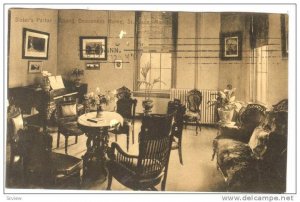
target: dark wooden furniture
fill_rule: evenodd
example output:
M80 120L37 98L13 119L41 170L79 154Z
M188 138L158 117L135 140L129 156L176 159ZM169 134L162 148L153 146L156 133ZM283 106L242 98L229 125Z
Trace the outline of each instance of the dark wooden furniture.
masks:
M106 153L108 146L108 140L109 136L108 134L108 130L120 124L123 125L123 120L122 116L115 112L103 111L101 118L96 118L97 112L91 112L81 115L78 119L78 123L80 127L87 137L87 143L86 141L87 150L83 157L83 178L85 182L96 180L103 181L106 179L107 173L105 165L106 159Z
M172 146L172 150L175 149L179 150L178 151L180 163L183 165L182 150L182 143L183 125L183 120L186 109L186 107L180 103L180 100L176 99L173 101L169 101L168 106L168 114L175 114L174 117L174 122L172 128L172 132L174 137Z
M11 119L21 115L19 109L13 106L10 106L8 111L8 138L9 142L7 144L11 146L10 153L10 165L8 169L7 182L7 186L13 188L14 184L9 182L13 179L15 181L19 181L25 189L31 186L42 188L57 188L61 184L65 189L65 183L72 179L72 186L80 187L80 172L82 165L81 159L66 155L52 152L52 137L46 131L42 132L42 128L29 125L26 120L23 120L24 124L24 128L17 131L16 130L15 124L13 124ZM15 175L13 171L12 165L16 163L14 159L18 156L21 163L22 176Z
M173 137L171 131L173 114L169 115L163 116L154 115L143 117L141 130L139 136L140 139L139 144L139 155L135 156L125 153L117 143L112 143L112 145L109 154L110 161L108 163L108 167L109 173L107 190L111 189L112 179L115 178L122 184L127 187L134 190L148 190L146 189L156 190L155 186L161 183L161 191L165 190L171 146Z
M184 117L184 120L186 124L191 122L196 124L196 134L198 134L198 128L199 128L201 132L201 124L200 126L201 119L201 115L200 106L202 102L202 95L200 91L196 89L192 89L194 90L189 91L187 95L187 109L186 113Z
M39 120L45 129L50 125L55 122L55 113L57 105L64 97L69 96L73 96L79 100L78 104L81 104L81 101L84 100L84 95L87 91L87 84L83 84L78 88L73 86L66 81L64 81L66 88L59 89L55 90L45 91L40 87L36 85L25 86L23 87L10 88L8 91L8 97L14 99L15 105L20 107L23 114L30 114L31 110L33 107L37 109L39 113L37 120Z
M39 187L44 188L59 188L59 186L65 188L68 186L75 188L80 188L81 180L80 176L80 172L82 168L82 160L78 158L64 154L52 152L52 136L45 132L34 133L30 134L29 143L31 145L26 152L24 168L24 174L25 184L33 184Z
M121 126L109 132L116 134L115 135L115 139L117 142L117 136L125 133L127 137L127 152L129 148L129 140L130 136L129 131L131 131L132 137L132 142L134 145L134 130L135 116L135 112L137 104L137 100L135 99L124 97L122 97L118 99L116 106L116 112L120 114L124 119L124 122L123 126Z
M71 96L64 96L62 101L58 102L56 110L57 110L57 123L58 127L57 144L57 149L59 146L60 138L60 134L64 135L65 139L65 153L67 154L68 143L68 139L71 135L75 137L75 144L76 144L78 140L78 136L82 135L84 134L82 130L78 127L77 121L79 113L77 101Z

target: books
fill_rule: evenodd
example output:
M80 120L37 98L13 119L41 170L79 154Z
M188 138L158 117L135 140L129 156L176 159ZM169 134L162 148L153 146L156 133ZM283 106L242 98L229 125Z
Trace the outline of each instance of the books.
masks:
M94 123L97 123L105 120L102 118L90 118L86 120L92 122Z
M47 77L49 78L51 88L54 90L65 88L61 75L57 75L59 76L51 76Z

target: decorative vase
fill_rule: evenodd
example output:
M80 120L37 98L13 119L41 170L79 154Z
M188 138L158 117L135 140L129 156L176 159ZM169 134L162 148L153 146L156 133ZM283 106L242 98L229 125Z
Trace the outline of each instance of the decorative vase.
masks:
M152 107L153 109L153 100L147 99L146 101L145 99L142 103L142 107L143 105L145 115L149 115L149 112L150 114Z
M231 123L233 117L234 111L233 109L229 110L225 110L220 108L218 108L218 114L221 122L224 123Z
M102 113L103 111L101 103L100 105L97 105L97 113L96 118L101 118L103 114Z

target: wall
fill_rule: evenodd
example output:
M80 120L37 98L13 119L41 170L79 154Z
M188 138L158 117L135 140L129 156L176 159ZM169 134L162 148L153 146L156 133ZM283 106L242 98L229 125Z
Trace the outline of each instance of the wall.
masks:
M79 36L107 36L108 57L106 61L100 61L100 70L85 70L85 74L82 81L88 83L88 91L95 91L96 87L99 87L101 91L115 89L124 85L133 90L134 53L132 50L134 49L134 20L135 16L134 12L123 12L119 11L115 12L107 11L71 10L60 10L58 14L59 18L58 29L58 63L57 74L61 74L65 79L70 79L69 73L73 68L77 67L85 69L86 62L90 62L94 60L80 60L79 43ZM119 59L123 60L123 69L118 70L114 68L114 59ZM118 38L121 30L127 31L123 39ZM131 50L131 51L124 51L126 49Z
M288 58L282 58L281 49L281 33L280 14L269 14L269 44L275 44L274 46L270 46L270 49L275 50L269 52L268 71L268 104L273 105L279 102L280 100L288 98Z
M40 76L40 74L28 74L28 61L36 61L36 59L22 59L22 42L23 28L27 28L39 31L46 32L50 34L49 46L48 59L43 61L43 69L55 74L57 65L57 10L41 9L10 9L10 26L9 41L10 47L9 51L8 72L9 77L8 80L8 88L24 86L36 83L36 81Z
M177 69L176 88L187 88L210 89L218 89L219 67L219 43L220 21L220 13L187 13L183 12L178 14L178 38Z
M249 27L246 23L246 14L236 13L228 13L224 14L221 14L221 32L232 32L241 31L243 34L242 39L243 37L242 44L242 60L220 60L219 79L219 83L218 85L220 89L225 89L228 84L232 84L232 86L237 88L236 93L236 99L243 101L249 101L249 91L250 85L249 87L250 81L249 82L250 74L250 52L249 31Z

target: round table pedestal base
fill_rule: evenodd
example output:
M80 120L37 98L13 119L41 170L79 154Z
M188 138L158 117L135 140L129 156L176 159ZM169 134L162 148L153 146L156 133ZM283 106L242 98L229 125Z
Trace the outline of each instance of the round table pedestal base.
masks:
M105 165L106 159L105 154L106 156L106 152L108 145L108 132L106 128L102 128L92 131L90 131L86 132L87 137L88 137L86 145L87 145L87 152L82 156L83 162L83 181L97 181L95 180L105 181L108 173Z

